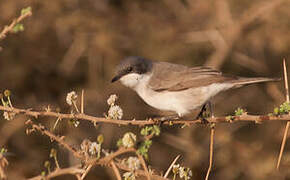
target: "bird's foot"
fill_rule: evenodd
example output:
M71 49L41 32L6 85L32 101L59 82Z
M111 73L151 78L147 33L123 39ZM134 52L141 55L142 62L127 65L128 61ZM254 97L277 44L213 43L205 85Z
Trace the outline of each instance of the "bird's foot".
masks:
M201 120L201 124L209 124L209 122L206 118L202 117Z
M207 124L210 122L206 119L211 116L208 116L210 115L205 112L201 114L199 114L196 118L196 119L200 119L201 120L201 124Z

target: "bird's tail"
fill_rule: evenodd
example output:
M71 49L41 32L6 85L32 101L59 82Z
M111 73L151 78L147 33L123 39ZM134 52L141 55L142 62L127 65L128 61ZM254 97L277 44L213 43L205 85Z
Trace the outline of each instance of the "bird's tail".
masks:
M230 81L230 82L234 84L234 88L238 88L243 86L256 83L269 82L275 81L279 81L282 79L278 78L270 78L260 77L257 77L253 78L240 78Z

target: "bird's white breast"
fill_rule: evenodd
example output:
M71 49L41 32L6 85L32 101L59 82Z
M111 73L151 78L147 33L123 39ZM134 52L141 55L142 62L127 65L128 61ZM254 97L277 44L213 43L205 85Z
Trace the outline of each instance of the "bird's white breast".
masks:
M120 80L122 84L130 88L134 89L138 86L140 86L140 82L141 84L144 76L144 75L139 74L135 73L132 73L122 76Z

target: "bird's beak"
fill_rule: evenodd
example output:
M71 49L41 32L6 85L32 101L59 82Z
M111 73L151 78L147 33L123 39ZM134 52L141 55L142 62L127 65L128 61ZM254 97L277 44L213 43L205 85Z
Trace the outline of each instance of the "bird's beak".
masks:
M113 83L121 78L121 75L116 75L111 81L111 83Z

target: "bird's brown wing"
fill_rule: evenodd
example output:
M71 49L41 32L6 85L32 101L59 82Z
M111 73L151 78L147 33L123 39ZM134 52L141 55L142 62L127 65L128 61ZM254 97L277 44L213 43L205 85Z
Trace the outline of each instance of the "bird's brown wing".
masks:
M150 80L149 85L150 88L156 91L175 91L184 90L190 88L192 88L209 85L213 83L219 83L235 79L235 78L223 76L221 72L207 67L200 67L202 66L189 68L183 65L179 65L163 62L159 62L154 64L153 69L153 74Z

